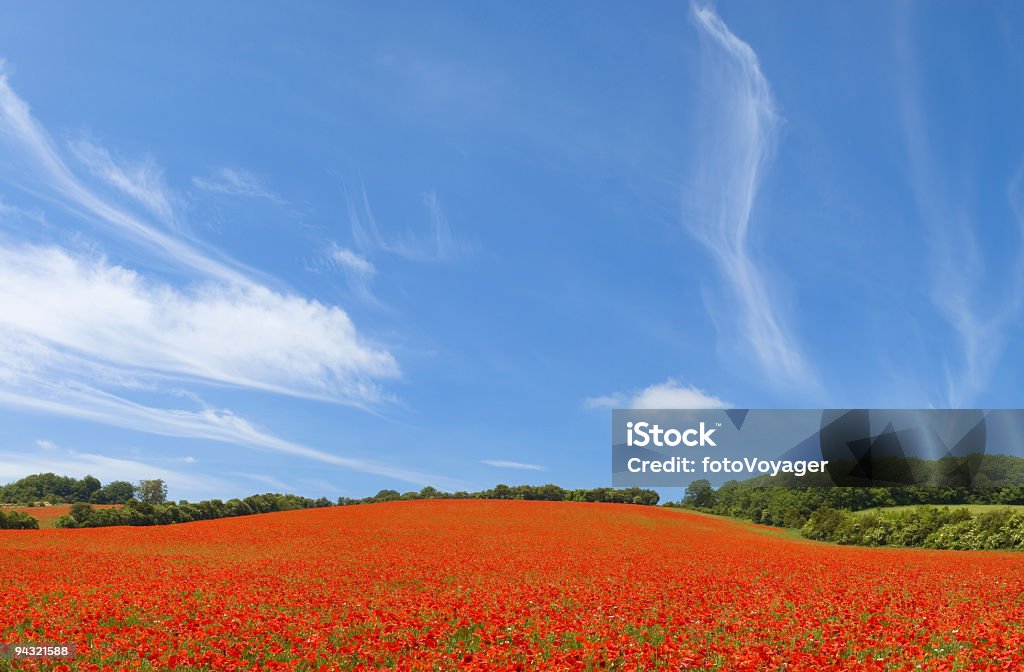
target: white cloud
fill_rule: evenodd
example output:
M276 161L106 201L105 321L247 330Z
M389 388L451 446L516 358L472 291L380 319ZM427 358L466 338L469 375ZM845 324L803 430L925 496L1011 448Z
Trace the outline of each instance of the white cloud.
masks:
M175 219L174 211L163 183L162 171L151 161L142 162L133 164L115 160L108 150L86 140L79 140L69 143L73 154L89 169L91 173L139 202L162 221L172 225Z
M540 465L502 460L484 460L480 462L491 467L510 469L536 471L547 471L546 467Z
M35 441L35 445L41 449L45 451L52 451L57 449L57 446L53 441L40 439Z
M669 379L665 382L653 385L630 393L618 393L586 399L586 406L590 408L674 409L709 409L730 408L730 404L695 387L682 385L673 379Z
M0 325L76 354L116 366L288 394L356 404L381 400L375 380L399 375L397 365L390 353L362 342L345 311L296 296L277 293L259 285L231 286L204 284L186 291L147 281L133 271L98 259L82 259L58 248L8 245L0 247ZM17 346L8 340L0 349Z
M0 261L0 324L107 364L150 369L166 374L348 403L374 403L381 398L375 379L397 376L397 366L389 352L364 344L347 314L339 308L270 289L179 238L173 237L101 198L77 179L65 165L46 133L10 87L4 70L0 68L0 140L12 144L16 154L24 158L41 183L75 211L84 211L129 238L159 252L164 259L200 271L205 279L187 290L145 280L138 272L97 259L84 259L59 248L21 246L1 240ZM170 202L163 194L158 174L152 166L129 173L103 149L88 142L74 143L75 151L96 174L159 211L171 209ZM228 173L238 184L253 186L237 173Z
M9 220L19 223L23 220L28 220L40 224L45 224L45 217L41 210L35 209L26 209L6 203L2 197L0 197L0 223L5 223Z
M8 165L17 171L17 184L31 192L50 197L73 213L95 222L139 245L162 258L179 266L192 269L212 278L232 283L246 284L251 282L236 264L230 264L202 252L194 245L180 237L172 236L131 213L111 203L90 189L70 171L45 130L32 116L29 107L10 87L4 63L0 60L0 147L6 146Z
M397 236L385 236L381 231L371 208L366 190L363 185L358 205L346 192L347 212L353 237L358 247L364 251L378 250L397 255L411 261L424 262L442 262L451 261L470 252L470 247L456 239L436 193L428 192L423 195L423 202L429 216L430 226L427 232L419 232L409 229Z
M974 405L985 390L1004 351L1007 329L1018 324L1024 303L1024 169L1019 169L1006 186L1009 213L1010 233L1018 240L1006 274L1000 275L998 265L987 260L975 232L982 226L995 230L1003 223L987 213L982 221L969 205L976 195L970 176L944 174L941 167L949 162L936 160L929 134L934 119L922 109L920 82L911 48L912 39L900 41L899 62L904 80L900 89L911 185L916 205L927 229L926 237L932 270L929 292L933 305L954 332L959 350L950 361L944 361L946 380L946 405L956 408ZM974 157L969 157L955 165L971 165ZM957 144L944 137L942 141L948 147ZM977 143L960 143L969 146Z
M59 380L34 366L13 381L9 380L0 390L0 406L62 416L160 435L214 441L251 448L268 450L334 466L387 477L422 485L449 487L461 484L449 478L431 475L377 461L344 457L306 446L265 432L231 411L206 408L195 411L147 406L93 387L83 381Z
M441 207L439 198L435 192L429 192L423 195L424 203L430 214L434 252L437 259L442 260L447 260L452 258L460 252L460 247L454 238L447 217Z
M335 243L331 243L327 251L327 255L330 261L340 266L344 270L362 276L366 276L373 275L376 271L374 265L369 261L363 257L349 249L339 246Z
M210 177L193 177L192 181L195 186L206 191L231 196L259 198L267 200L278 205L286 205L287 202L265 187L257 176L249 172L238 169L223 167L214 172Z
M315 493L315 496L325 496L329 494L344 494L345 491L339 488L336 484L322 478L303 478L298 481L303 487L305 491Z
M372 281L377 272L375 265L365 256L331 241L319 253L307 270L316 273L332 273L339 272L343 274L352 293L352 297L364 303L383 309L384 305L378 300L371 289Z
M736 298L739 317L739 329L763 369L777 378L803 384L811 382L813 378L797 346L782 321L764 274L751 250L750 237L751 214L764 169L773 151L780 121L768 81L761 72L757 56L751 47L734 35L712 8L692 5L692 15L700 35L704 87L700 95L703 125L700 134L696 175L692 187L692 212L687 218L687 224L694 237L704 245L716 262Z
M0 171L7 171L12 183L45 204L58 204L83 223L98 224L124 242L154 255L160 266L190 271L191 284L178 286L143 276L139 271L110 263L100 255L86 255L56 247L0 239L0 402L2 406L81 419L156 434L216 441L280 452L326 464L421 484L441 484L446 480L370 460L343 457L283 439L263 431L228 410L185 410L145 405L123 396L121 392L145 393L147 400L163 395L198 398L180 387L181 381L268 391L366 407L388 399L379 382L400 375L392 354L365 341L343 310L287 292L274 290L253 279L254 272L182 235L180 229L172 233L99 195L73 173L46 132L9 85L6 71L0 62L0 149L6 152ZM175 217L158 169L149 164L132 168L95 144L79 142L71 148L94 175L145 205L150 214L173 222ZM218 184L208 180L207 187L276 200L246 173L222 169Z
M269 476L245 472L229 472L225 475L241 477L272 488L279 493L296 493L296 489L280 480Z

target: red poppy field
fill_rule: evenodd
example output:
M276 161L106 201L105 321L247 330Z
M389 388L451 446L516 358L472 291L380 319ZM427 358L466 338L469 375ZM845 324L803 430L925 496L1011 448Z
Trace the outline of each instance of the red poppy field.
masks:
M680 511L638 506L508 501L415 501L259 515L164 527L0 532L0 643L73 642L79 651L74 661L16 662L13 669L344 670L761 670L1015 670L1024 667L1024 556L1007 553L864 549L816 544L754 526Z
M56 520L60 517L69 514L71 510L71 504L61 504L55 505L32 507L17 506L9 507L10 509L23 512L37 519L41 528L52 528ZM112 508L117 507L121 505L92 504L93 508L99 509Z
M38 507L9 507L13 510L23 512L37 519L41 528L52 528L55 521L59 517L70 513L71 505L65 504L63 505L57 505Z

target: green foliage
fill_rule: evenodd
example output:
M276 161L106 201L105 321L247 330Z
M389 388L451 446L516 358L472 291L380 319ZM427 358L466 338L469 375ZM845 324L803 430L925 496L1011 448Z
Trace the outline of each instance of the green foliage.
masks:
M177 503L154 503L138 500L130 500L121 508L98 508L86 503L74 504L70 514L55 521L55 526L63 528L88 527L162 525L282 511L330 506L331 502L325 498L313 499L287 494L267 493L223 502L219 498L192 503L183 500ZM417 492L401 494L393 490L384 490L372 497L358 500L341 497L338 501L339 505L396 501L402 499L523 499L553 501L586 501L653 505L658 503L658 492L636 488L621 489L601 488L590 490L566 490L554 485L536 486L511 486L499 485L495 489L474 493L459 492L447 493L429 487Z
M912 470L931 485L892 487L836 487L830 483L828 475L809 474L803 478L781 474L777 477L761 476L742 481L729 481L712 493L708 493L703 481L694 481L688 488L682 503L684 507L702 508L717 514L748 519L756 523L800 529L821 508L852 511L899 506L972 504L1024 504L1024 489L1008 484L1024 482L1024 459L1010 456L986 455L976 457L978 469L976 481L997 485L982 488L948 487L942 484L950 482L957 463L948 458L933 461L913 460ZM918 533L911 529L898 531L908 540L917 539L916 544L924 543L920 530L931 529L928 520L920 520ZM876 530L872 534L883 535L885 530ZM870 521L860 526L876 524Z
M77 503L71 506L70 517L77 522L83 522L88 519L92 511L92 506L86 503Z
M973 521L967 520L959 522L946 524L928 536L923 545L928 548L939 549L968 550L981 547L982 540L975 533Z
M382 490L373 496L361 499L338 497L337 504L343 506L404 500L427 499L488 499L511 500L565 501L588 502L623 503L646 505L656 505L660 499L658 493L652 490L637 488L601 488L568 490L552 484L537 486L526 485L512 486L500 484L491 489L472 493L462 491L448 493L429 486L418 492L409 492L402 494L394 490Z
M92 495L87 501L93 504L123 504L133 499L135 495L135 487L130 483L126 481L113 481L95 491Z
M703 509L711 509L717 502L717 496L708 479L699 479L691 482L686 488L683 500L683 504L688 507Z
M0 486L0 502L31 505L37 502L47 502L54 504L70 502L89 501L90 497L102 487L100 481L91 475L79 480L71 477L61 476L51 473L31 475L7 485Z
M33 517L23 512L0 508L0 529L39 529L38 521Z
M834 538L836 531L848 515L848 511L838 510L823 506L812 513L809 519L801 528L801 533L805 538L822 541L826 541Z
M805 538L844 544L962 549L1024 549L1024 513L1003 509L972 514L967 508L938 508L937 505L1018 505L1024 503L1024 489L1013 484L1024 482L1024 459L1006 455L976 455L928 461L910 458L910 471L923 485L886 488L878 487L835 487L827 474L799 478L792 475L760 476L743 481L729 481L709 494L707 481L694 481L688 488L680 506L708 510L716 514L748 519L755 523L799 529ZM962 467L968 460L976 470L972 488L961 486Z
M119 508L97 508L89 504L81 503L73 505L70 514L56 519L55 528L163 525L290 510L330 506L330 502L324 498L316 500L289 494L266 493L239 499L231 499L226 502L216 499L190 503L183 500L178 503L152 503L144 501L131 500Z
M937 549L966 550L1024 550L1024 513L1008 509L973 513L967 508L920 506L910 509L873 511L863 514L824 507L814 512L800 531L805 538L848 545L922 547Z
M166 501L167 495L167 487L165 483L162 479L150 479L140 481L136 489L136 493L139 501L151 504L162 504Z
M161 525L292 510L333 506L332 501L324 497L314 499L288 494L268 493L224 501L214 499L191 503L185 500L176 503L166 501L167 487L162 479L142 480L137 487L126 481L113 481L104 486L98 479L88 476L80 480L48 473L33 475L0 488L0 500L32 506L43 501L54 503L73 502L70 514L57 519L53 525L60 528ZM568 490L552 484L510 486L501 484L492 489L473 493L462 491L447 493L430 486L403 494L388 488L364 499L338 498L337 505L347 505L417 499L502 499L620 503L656 505L660 498L656 491L637 488L601 488ZM36 519L26 514L12 511L0 511L0 529L7 527L39 528ZM98 508L93 505L122 505L118 508Z

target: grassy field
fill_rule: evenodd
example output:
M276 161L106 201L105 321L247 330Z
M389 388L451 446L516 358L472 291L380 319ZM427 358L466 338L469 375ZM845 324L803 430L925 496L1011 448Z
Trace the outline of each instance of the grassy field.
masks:
M704 512L691 509L686 509L671 507L662 507L668 510L684 512L687 515L702 516L706 516L711 518L727 520L746 527L751 531L755 533L773 535L783 537L802 542L817 543L806 539L802 536L798 528L788 528L765 525L755 523L748 519L711 513Z
M941 508L947 507L951 509L966 509L975 514L998 510L1009 509L1016 511L1024 511L1024 505L986 504L951 504L949 505L932 505ZM900 512L914 509L918 505L905 505L907 506L878 507L855 512L856 514L861 515L870 513L889 512Z

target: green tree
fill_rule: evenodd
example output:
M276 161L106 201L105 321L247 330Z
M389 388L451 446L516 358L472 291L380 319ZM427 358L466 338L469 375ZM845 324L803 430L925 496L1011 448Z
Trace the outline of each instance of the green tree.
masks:
M93 494L97 491L101 489L102 485L98 479L88 474L82 479L72 488L71 496L72 502L88 502Z
M92 515L93 510L90 504L82 502L78 502L73 504L70 511L70 516L74 519L77 524L82 525L86 523Z
M122 504L134 499L135 488L130 482L124 481L112 481L94 493L90 498L90 503L97 504Z
M137 489L137 493L139 501L149 504L162 504L166 501L167 495L167 487L165 483L162 479L141 480Z
M244 502L236 498L225 501L225 511L227 516L231 517L235 516L250 515L254 513L251 507Z
M717 499L716 494L711 485L709 480L705 479L698 479L691 482L687 487L685 491L683 500L684 504L695 508L706 509L712 508L716 503Z

